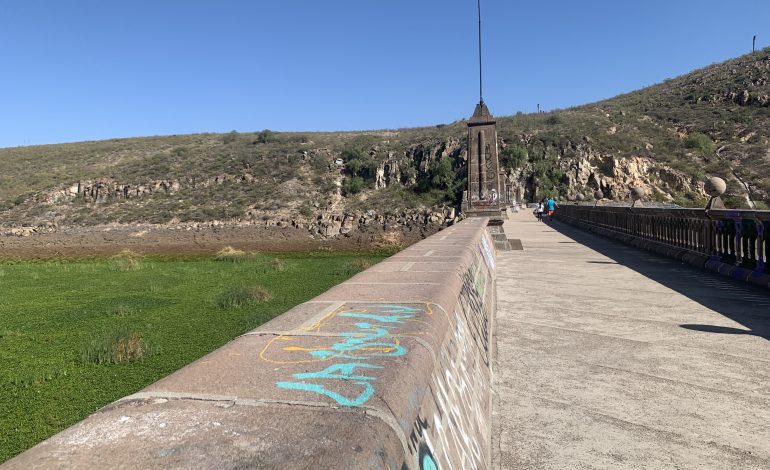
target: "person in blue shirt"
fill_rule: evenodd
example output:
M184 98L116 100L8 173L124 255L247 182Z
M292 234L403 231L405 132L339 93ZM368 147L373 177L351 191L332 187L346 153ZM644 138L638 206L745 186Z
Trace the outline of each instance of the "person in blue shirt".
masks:
M549 197L547 201L546 202L546 209L548 216L549 220L552 220L554 212L558 206L557 202L552 198L554 197Z

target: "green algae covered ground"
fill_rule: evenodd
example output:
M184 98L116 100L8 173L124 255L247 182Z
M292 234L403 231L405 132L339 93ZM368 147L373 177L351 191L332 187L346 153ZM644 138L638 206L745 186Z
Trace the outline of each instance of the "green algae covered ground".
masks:
M29 261L0 259L0 464L8 459L83 418L106 404L140 389L302 302L312 298L385 257L383 253L320 253L229 255L217 257L139 257L132 255L94 259ZM127 334L137 338L144 357L130 362L108 363L93 360L95 350L109 348L115 339ZM259 293L249 298L250 291Z

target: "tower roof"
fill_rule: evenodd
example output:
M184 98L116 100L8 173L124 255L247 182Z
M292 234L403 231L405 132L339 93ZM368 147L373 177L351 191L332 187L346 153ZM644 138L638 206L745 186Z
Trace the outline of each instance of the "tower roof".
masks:
M470 119L469 124L479 124L496 123L488 108L486 104L481 100L476 106L473 115Z

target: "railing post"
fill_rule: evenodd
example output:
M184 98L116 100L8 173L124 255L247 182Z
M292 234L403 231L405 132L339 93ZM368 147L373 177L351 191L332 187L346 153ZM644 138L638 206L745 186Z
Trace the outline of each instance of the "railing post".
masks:
M734 262L736 266L741 265L743 256L742 249L742 228L742 221L739 215L734 215L733 221L734 225L734 250L735 260Z
M746 219L743 223L744 227L745 227L743 236L744 240L743 246L744 254L744 267L754 270L757 263L757 248L756 244L757 238L757 226L754 220Z
M758 260L757 271L761 273L762 272L770 273L767 265L768 251L770 251L770 240L765 238L765 222L760 220L757 221L758 236L757 240L758 252Z

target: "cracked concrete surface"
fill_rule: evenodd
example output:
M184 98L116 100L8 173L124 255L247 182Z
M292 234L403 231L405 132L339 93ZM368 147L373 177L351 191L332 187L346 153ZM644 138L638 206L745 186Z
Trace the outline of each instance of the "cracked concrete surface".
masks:
M524 250L498 253L498 312L496 323L498 359L495 388L495 467L507 469L669 468L770 469L770 296L766 291L557 223L540 223L527 211L513 215L504 228L508 237L521 239Z

